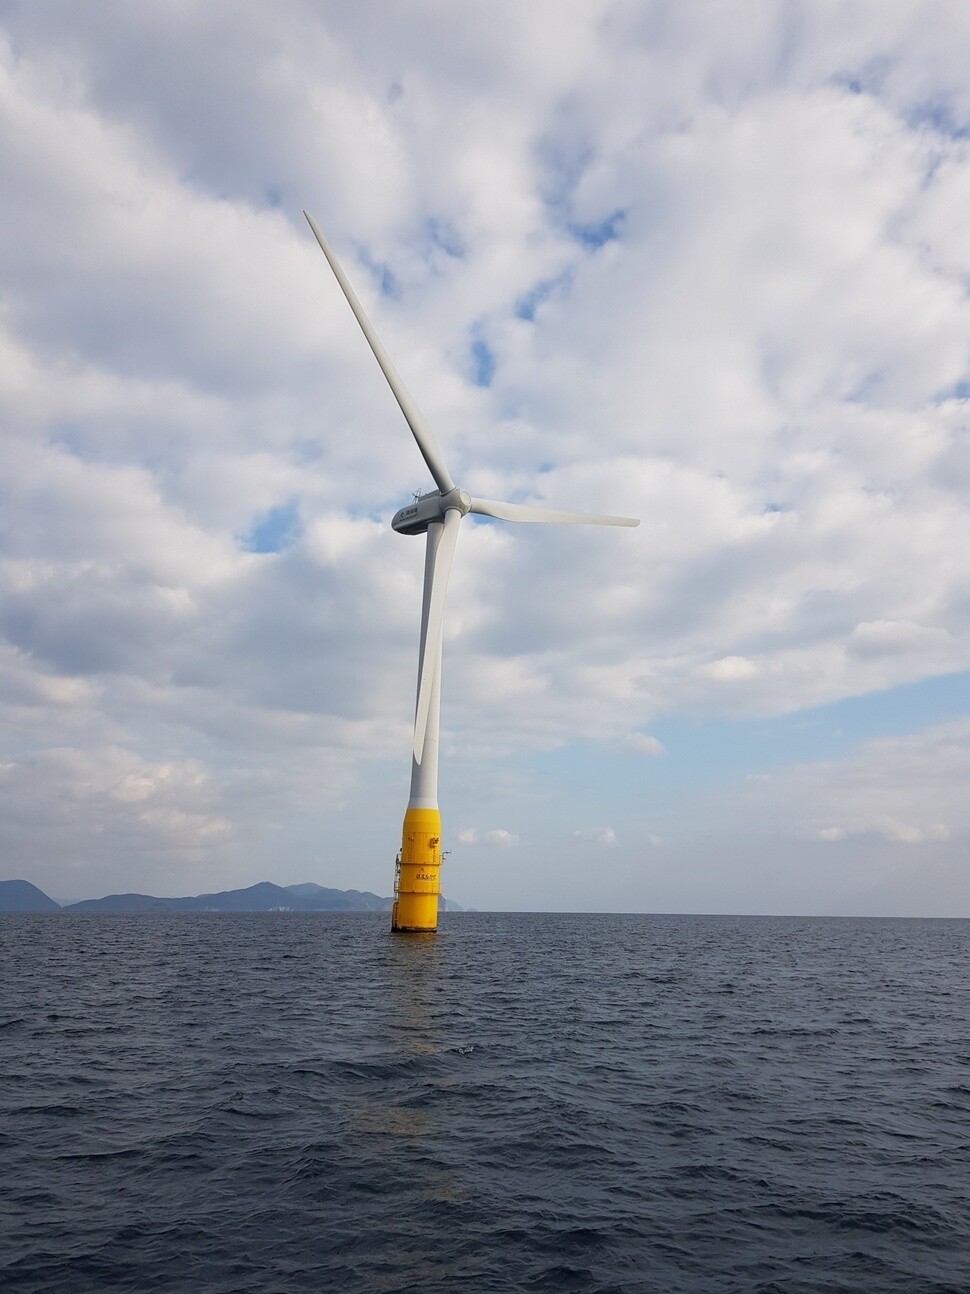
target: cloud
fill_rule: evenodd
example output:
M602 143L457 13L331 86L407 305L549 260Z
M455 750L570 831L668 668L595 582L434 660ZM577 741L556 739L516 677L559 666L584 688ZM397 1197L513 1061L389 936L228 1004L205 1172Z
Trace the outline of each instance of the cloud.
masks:
M863 744L854 755L843 760L810 762L768 774L748 783L743 809L762 822L790 833L801 833L832 844L871 842L912 845L970 840L970 810L965 791L970 772L970 721L963 719L931 727L910 735L876 739Z
M520 837L516 834L502 828L495 828L483 832L482 839L484 843L504 848L514 847L520 843Z
M944 824L940 823L918 826L893 819L883 818L864 826L858 825L852 829L841 827L826 827L818 831L819 839L827 841L840 841L849 840L862 841L873 840L914 845L930 842L944 842L950 839L950 829Z
M118 863L104 862L116 851L139 860L142 868L157 869L159 859L166 859L166 868L189 862L233 842L235 833L232 821L220 812L221 789L211 773L199 761L147 764L132 752L119 748L54 748L5 763L0 771L0 797L4 856L14 868L59 865L69 871L85 867L106 880Z
M580 841L608 847L616 845L618 840L615 830L609 826L604 827L581 829L574 832L574 838Z
M889 656L906 653L919 653L924 659L940 652L945 655L952 642L952 636L947 630L918 624L910 621L897 621L877 620L857 624L848 637L847 651L865 657Z
M731 682L747 680L755 677L758 672L758 667L753 661L741 656L729 656L711 662L699 667L698 673L703 676L721 682Z
M463 828L458 831L458 840L460 844L480 844L504 848L513 848L521 843L519 835L502 828L483 829L473 828Z
M847 834L844 828L835 826L819 828L818 835L819 839L827 841L837 841L845 839Z
M619 741L617 748L627 753L644 755L653 758L666 754L664 745L657 738L642 732L630 733Z

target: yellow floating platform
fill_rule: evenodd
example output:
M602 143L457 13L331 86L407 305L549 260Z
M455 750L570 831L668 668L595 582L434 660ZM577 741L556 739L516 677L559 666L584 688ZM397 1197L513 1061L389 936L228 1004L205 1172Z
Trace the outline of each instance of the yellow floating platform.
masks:
M395 899L392 911L392 931L403 933L428 933L437 930L441 858L441 824L439 810L409 807L405 813L401 851L398 858L395 880Z

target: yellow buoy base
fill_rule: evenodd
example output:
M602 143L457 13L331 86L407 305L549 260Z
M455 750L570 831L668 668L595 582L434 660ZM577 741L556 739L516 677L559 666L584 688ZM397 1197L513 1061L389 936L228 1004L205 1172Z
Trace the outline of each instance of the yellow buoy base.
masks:
M402 847L398 858L395 882L395 899L392 910L392 932L427 933L436 931L438 915L439 877L441 862L440 842L441 834L440 812L436 809L408 807L404 818Z

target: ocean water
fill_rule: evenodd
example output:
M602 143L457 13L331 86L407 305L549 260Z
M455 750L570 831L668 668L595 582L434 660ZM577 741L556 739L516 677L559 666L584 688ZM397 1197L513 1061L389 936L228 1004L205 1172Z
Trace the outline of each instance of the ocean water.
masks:
M503 1291L961 1291L970 1290L970 921L445 914L438 937L391 937L385 914L0 917L0 1286L7 1291Z

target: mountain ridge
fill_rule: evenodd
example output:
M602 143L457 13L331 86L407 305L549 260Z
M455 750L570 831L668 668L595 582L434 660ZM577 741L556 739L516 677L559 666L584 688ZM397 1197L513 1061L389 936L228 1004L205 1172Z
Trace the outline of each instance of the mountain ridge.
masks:
M0 912L28 912L61 911L60 905L31 883L21 879L0 881Z
M138 893L121 893L60 905L31 883L24 880L0 881L0 912L42 912L131 914L161 912L234 912L389 911L394 900L367 891L334 889L309 882L284 887L265 881L246 887L198 895L166 898ZM439 910L464 911L458 904L439 898Z

